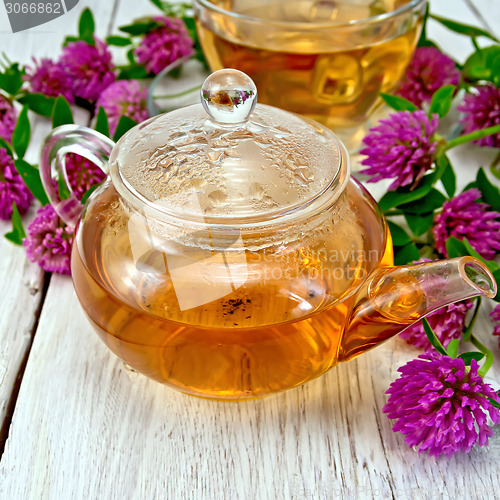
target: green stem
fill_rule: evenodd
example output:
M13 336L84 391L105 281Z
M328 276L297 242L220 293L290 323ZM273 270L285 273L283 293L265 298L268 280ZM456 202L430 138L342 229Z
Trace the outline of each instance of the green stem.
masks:
M485 346L475 337L471 334L470 342L481 352L486 355L486 360L481 368L477 373L483 378L492 366L494 359L493 353Z
M443 151L446 151L455 147L462 144L472 141L484 138L494 134L500 133L500 125L496 125L494 126L479 130L473 132L456 138L448 142L444 147Z
M471 338L472 330L476 321L477 317L481 304L482 300L479 296L476 301L476 306L473 315L469 324L463 334L463 337L465 341L469 342Z
M169 99L183 97L181 96L187 95L197 90L201 90L201 85L198 85L191 88L175 94L169 94L161 96L154 96L154 99Z
M473 328L476 321L481 304L482 300L479 296L476 301L476 306L471 320L464 333L464 340L472 343L481 353L485 354L486 358L485 362L481 368L477 373L483 378L493 364L494 358L493 353L476 338L472 333Z

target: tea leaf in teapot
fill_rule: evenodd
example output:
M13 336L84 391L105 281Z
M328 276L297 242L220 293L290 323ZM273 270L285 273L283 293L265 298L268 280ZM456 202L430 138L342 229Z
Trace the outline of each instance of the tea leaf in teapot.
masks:
M450 109L456 87L453 85L445 85L439 89L433 94L429 110L429 118L434 114L438 114L441 119L446 116Z
M12 137L12 144L15 152L18 158L23 158L28 146L30 139L31 134L31 130L29 121L28 116L28 107L24 106L18 118Z
M122 116L120 119L116 128L115 135L114 133L113 139L115 142L119 140L126 132L132 128L137 125L137 122L126 116Z
M98 133L99 132L109 138L110 136L109 124L107 115L105 109L101 106L100 105L98 112L96 120L95 129Z
M434 212L424 214L412 214L408 213L404 215L406 221L410 229L415 236L420 236L428 232L432 226L434 217Z
M42 183L38 169L32 165L25 161L21 159L16 159L14 162L16 169L21 176L24 182L33 195L39 200L42 205L47 205L49 202Z
M480 191L484 202L491 206L492 209L496 211L500 211L500 190L489 181L482 167L478 171L476 178L476 183L477 187Z
M416 105L407 99L403 97L393 95L384 93L380 93L380 95L385 102L392 108L397 111L409 111L413 112L419 109Z
M402 247L395 247L394 252L394 261L396 265L404 265L409 263L413 263L415 261L420 259L420 254L418 248L415 243L412 242Z
M388 224L394 246L403 246L410 242L411 242L411 238L404 230L404 229L399 226L391 221L388 221Z
M53 129L61 125L74 123L73 117L72 113L71 108L68 102L63 96L59 96L56 101L54 107L52 117L52 123Z
M480 352L474 351L476 352L468 352L460 354L458 357L464 360L465 366L470 366L471 362L474 358L477 362L483 359L485 355L485 354Z
M87 43L91 45L95 45L94 35L95 27L93 16L89 8L85 8L82 12L79 22L79 38Z
M22 245L22 242L26 235L19 212L15 203L12 203L12 213L11 217L12 225L12 231L7 233L3 236L13 243L18 245Z
M448 357L448 353L440 341L435 334L426 318L423 318L422 321L425 332L429 341L434 348L440 353Z
M47 96L37 93L29 93L19 98L18 101L22 104L27 105L29 109L42 116L51 117L56 98Z

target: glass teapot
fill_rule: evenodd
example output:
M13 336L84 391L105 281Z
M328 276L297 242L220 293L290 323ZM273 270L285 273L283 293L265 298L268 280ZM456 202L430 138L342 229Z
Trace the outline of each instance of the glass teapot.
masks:
M107 346L135 370L189 394L212 398L239 399L252 398L297 386L326 372L340 361L348 360L389 338L426 315L447 304L479 295L495 296L494 278L480 261L467 257L395 268L390 234L382 214L371 195L354 179L349 179L349 158L343 145L330 130L315 122L267 105L256 104L256 87L248 76L230 68L211 74L202 86L201 103L152 118L128 131L116 144L91 129L71 125L56 128L45 141L40 169L43 183L55 210L65 222L76 227L72 256L72 275L77 295L88 319ZM110 175L82 207L74 195L61 200L57 187L66 176L63 157L70 152L83 155Z

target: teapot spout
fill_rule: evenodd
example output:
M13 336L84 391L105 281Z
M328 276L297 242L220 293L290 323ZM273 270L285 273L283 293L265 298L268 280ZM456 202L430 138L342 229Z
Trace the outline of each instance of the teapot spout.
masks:
M361 290L340 346L339 360L344 361L354 357L399 333L412 324L429 314L449 304L481 295L492 298L497 294L496 281L488 268L478 259L469 256L451 259L405 266L382 268L376 271Z

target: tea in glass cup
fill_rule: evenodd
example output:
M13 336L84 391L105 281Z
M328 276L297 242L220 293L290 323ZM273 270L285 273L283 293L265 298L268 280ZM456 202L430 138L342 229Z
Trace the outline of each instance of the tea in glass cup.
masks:
M257 85L259 101L312 118L333 130L352 152L365 132L368 119L381 103L380 92L393 92L410 61L420 33L426 0L360 0L356 1L310 0L195 0L195 11L200 42L211 70L227 67L239 69L249 75Z

